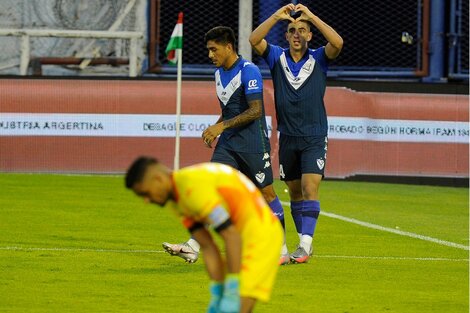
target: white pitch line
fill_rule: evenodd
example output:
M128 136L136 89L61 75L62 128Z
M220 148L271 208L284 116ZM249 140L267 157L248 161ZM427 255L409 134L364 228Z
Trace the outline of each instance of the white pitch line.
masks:
M162 250L148 250L104 249L80 248L57 248L51 247L49 248L33 247L4 246L6 247L0 247L0 250L17 251L38 251L61 252L88 252L111 253L130 253L128 254L137 253L166 253ZM313 258L358 259L383 260L401 260L424 261L441 261L464 262L469 262L469 259L445 258L419 257L405 257L383 256L364 256L342 255L314 255Z
M30 247L7 246L5 247L0 247L0 250L24 251L59 251L82 252L96 252L119 253L164 253L164 250L132 250L110 249L103 249L81 248L57 248L51 247L53 248Z
M382 256L362 256L342 255L313 255L313 258L328 258L351 259L360 259L383 260L401 260L424 261L443 261L464 262L469 262L469 259L447 258L443 258L421 257L404 257Z
M399 230L374 224L343 216L332 213L321 211L320 215L337 219L358 225L369 228L387 232L393 233L398 235L405 236L426 241L435 243L446 246L460 249L465 250L470 250L470 246L456 243L435 238L414 233ZM286 206L290 206L290 203L281 200L281 204Z

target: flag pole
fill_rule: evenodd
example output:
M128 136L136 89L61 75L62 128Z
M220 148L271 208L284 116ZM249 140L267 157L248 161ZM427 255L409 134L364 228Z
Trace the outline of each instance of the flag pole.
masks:
M174 170L178 170L180 166L180 136L181 114L181 95L182 73L182 45L180 49L176 49L177 65L177 79L176 112L176 122L175 127L176 131L175 138L175 147L174 166ZM183 14L184 13L180 12L178 18L178 23L181 23L181 37L182 35L182 26Z
M180 135L181 113L181 92L182 70L182 49L179 49L176 51L177 55L177 86L176 109L176 129L175 148L174 169L178 171L180 162L179 158L180 154Z

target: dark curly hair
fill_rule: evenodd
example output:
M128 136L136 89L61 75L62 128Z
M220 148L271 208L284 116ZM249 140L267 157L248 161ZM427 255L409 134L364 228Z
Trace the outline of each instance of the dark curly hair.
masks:
M132 164L127 171L125 179L125 185L127 189L132 189L134 185L142 181L145 175L147 168L151 165L158 164L158 160L152 157L143 156L136 159Z
M236 38L233 29L229 27L223 26L217 26L208 31L205 35L204 39L204 43L207 44L208 41L213 41L217 43L218 44L231 44L234 50L236 51Z

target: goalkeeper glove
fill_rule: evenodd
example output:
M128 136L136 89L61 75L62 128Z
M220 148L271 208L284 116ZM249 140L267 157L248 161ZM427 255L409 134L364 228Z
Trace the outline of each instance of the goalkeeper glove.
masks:
M219 282L211 281L210 286L210 294L211 296L209 305L207 311L207 313L218 313L218 308L223 292L223 284Z
M220 301L219 310L220 313L238 313L240 310L240 280L238 274L227 274L224 284L224 288L222 298Z

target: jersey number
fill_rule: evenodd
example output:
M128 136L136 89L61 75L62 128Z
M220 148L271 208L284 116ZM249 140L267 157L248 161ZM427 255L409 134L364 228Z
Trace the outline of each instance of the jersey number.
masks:
M279 173L281 178L285 178L285 174L283 169L283 165L281 163L280 166Z

